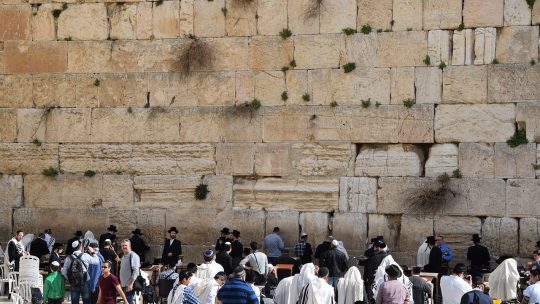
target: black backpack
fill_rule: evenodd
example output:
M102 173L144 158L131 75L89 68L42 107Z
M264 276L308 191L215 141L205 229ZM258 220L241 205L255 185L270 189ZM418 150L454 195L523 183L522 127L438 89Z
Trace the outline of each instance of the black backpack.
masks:
M71 264L68 270L68 280L71 286L82 286L89 278L88 270L88 266L81 260L82 253L77 256L73 254L71 257Z

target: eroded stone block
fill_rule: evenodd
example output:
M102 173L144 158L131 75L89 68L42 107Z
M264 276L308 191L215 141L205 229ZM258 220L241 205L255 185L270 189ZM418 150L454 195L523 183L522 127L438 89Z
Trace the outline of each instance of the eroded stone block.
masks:
M0 239L4 240L8 240L13 236L12 231L13 221L12 223L13 213L13 209L11 208L0 208Z
M108 72L112 70L111 63L112 49L112 45L110 41L78 41L74 42L70 42L67 46L68 71L72 73L93 73ZM120 71L126 71L125 68Z
M55 20L52 14L53 8L52 4L42 4L39 8L36 13L32 15L31 22L32 40L55 40L56 38Z
M294 57L298 68L314 69L317 68L336 68L339 66L340 58L340 51L339 47L340 43L340 35L336 34L326 34L324 35L297 35L295 38Z
M302 212L299 216L298 224L301 229L300 233L304 232L308 233L308 239L311 244L315 249L315 244L319 244L323 242L327 237L329 233L329 220L330 216L328 213L318 212ZM291 243L292 251L294 251L294 244L298 243L299 235L298 235L295 242ZM290 254L294 256L294 252Z
M216 148L216 155L217 163L216 172L217 174L236 175L251 175L254 173L255 151L255 146L252 144L219 144Z
M488 92L488 71L487 66L451 66L443 71L443 79L442 102L445 103L486 103Z
M519 241L518 234L519 228L518 219L505 217L501 218L487 217L482 226L482 243L489 248L490 254L493 256L501 256L505 255L512 256L518 256L518 239Z
M30 36L30 31L31 27L30 23L31 13L31 6L26 4L22 4L20 5L2 5L0 8L0 41L13 40L29 40Z
M511 0L504 0L504 26L525 25L531 25L531 10L528 5L527 1Z
M529 257L532 252L535 248L536 243L540 238L540 223L539 219L530 217L529 217L519 219L519 252L523 255Z
M540 66L536 65L532 66L529 64L517 64L513 65L493 65L489 67L488 92L488 100L501 103L508 102L533 102L540 101L540 87L536 85L540 79ZM518 118L520 109L529 107L531 105L522 104L518 104Z
M537 26L513 26L509 27L504 27L500 30L497 41L496 58L502 63L526 63L533 59L537 61L538 57L539 29Z
M15 208L22 207L23 199L23 179L21 175L10 175L4 174L0 176L0 205L2 209L7 208Z
M463 19L465 27L469 28L484 27L488 26L497 27L501 27L503 24L503 16L504 0L495 0L487 2L482 0L465 0L463 10Z
M225 0L208 1L206 0L195 0L194 3L194 18L193 16L194 32L195 36L200 37L221 37L225 35L225 17L221 9L225 6Z
M391 25L393 6L393 0L358 0L357 30L360 30L362 26L368 24L376 29L391 29Z
M355 0L335 0L333 1L328 1L321 5L324 5L320 12L320 33L340 33L343 28L356 28L356 18L357 4Z
M394 24L392 28L395 30L402 31L411 29L414 30L422 30L422 26L423 0L393 0L393 16Z
M272 233L274 227L280 227L280 236L283 240L285 244L285 247L290 247L297 243L300 234L299 227L299 213L295 211L281 212L271 211L266 214L265 236ZM260 242L260 246L262 249L262 239Z
M109 7L110 35L110 39L137 39L138 16L138 10L139 6L136 4L124 4L122 5L115 5ZM172 1L167 1L167 3L172 3Z
M255 97L265 106L281 106L285 104L281 97L282 92L286 90L285 85L285 76L283 72L279 71L269 71L267 72L256 72L254 77L255 85Z
M354 145L348 144L293 144L291 147L291 169L297 174L304 176L340 176L352 174L354 161L355 149Z
M390 104L402 104L403 100L409 99L415 99L415 69L412 67L405 67L403 68L393 68L390 70L391 84L391 99Z
M0 142L5 143L11 142L15 142L17 138L17 111L13 109L0 109L0 121L2 122L0 125Z
M377 236L384 236L385 243L389 246L389 250L393 250L395 251L399 250L399 233L401 225L401 215L374 214L369 214L368 217L369 224L368 229L368 234L369 238L373 238Z
M14 174L21 173L30 174L34 173L41 174L42 170L50 167L57 168L58 164L58 145L54 144L42 144L38 146L34 144L10 143L12 144L0 144L0 159L3 159L0 163L0 172L7 174Z
M462 19L462 1L458 0L443 1L433 0L426 0L423 5L423 26L424 30L433 29L454 29L458 27Z
M226 26L226 30L227 36L252 36L256 35L257 31L257 25L256 27L257 19L256 17L257 13L257 5L256 1L244 1L226 0L227 12L225 16ZM285 8L280 8L281 11Z
M535 171L532 165L536 163L536 143L530 143L513 148L504 143L495 143L495 177L504 178L535 178Z
M323 8L319 5L314 5L313 1L309 0L300 0L296 1L290 1L287 3L287 7L289 27L292 32L296 35L303 34L318 34L320 26L320 12Z
M24 41L4 41L5 72L14 74L23 73L31 73L64 72L67 70L67 46L66 42L61 42L57 41L51 42L40 41L36 42Z
M244 246L248 246L251 241L261 242L265 235L265 211L261 210L245 209L236 209L230 208L223 211L218 214L217 220L223 227L227 227L241 231L240 240ZM215 238L214 243L215 245Z
M475 143L459 143L459 169L463 176L468 177L493 177L495 172L494 165L495 160L494 151L494 147L487 144Z
M428 32L428 54L430 58L430 63L435 66L437 66L444 62L445 64L450 65L452 45L451 40L451 31L436 30L432 30Z
M4 108L30 108L33 106L32 101L32 77L25 75L0 75L0 107Z
M70 38L74 40L105 40L108 36L108 28L107 11L105 5L102 3L83 3L85 4L68 5L68 8L62 12L58 18L58 38L61 39Z
M506 184L506 196L507 200L506 202L507 216L512 217L525 217L538 216L540 213L536 207L538 202L538 195L540 195L540 181L535 179L509 179Z
M292 59L293 53L293 43L291 39L284 40L277 36L256 36L251 39L249 44L250 52L250 68L254 70L279 70L282 66L287 66Z
M349 212L347 213L336 213L333 218L332 225L332 236L339 241L343 241L344 245L350 253L350 250L358 250L362 251L365 247L366 236L368 232L367 229L368 215L364 213L357 213Z
M288 144L270 143L260 143L255 145L255 174L262 176L287 176L289 173L290 151L290 147Z
M45 138L47 142L89 142L90 138L91 120L91 109L54 109L47 114L46 125ZM69 133L65 131L69 129Z
M377 59L380 66L400 67L403 66L422 66L427 52L427 37L423 31L401 31L399 32L386 32L378 34L377 53Z
M436 144L429 148L429 156L425 164L425 176L434 177L440 176L440 175L445 173L451 176L454 170L458 169L458 149L457 145L453 144Z
M416 103L440 103L441 99L442 91L442 72L439 68L435 67L416 67L415 70Z
M424 158L423 153L420 149L412 145L398 145L376 146L367 145L362 147L356 159L355 176L418 176L422 175Z
M427 236L433 235L434 220L428 217L404 214L401 218L401 230L399 242L399 246L400 250L407 251L417 252L418 248L421 244L425 242Z
M257 14L259 17L257 20L257 30L258 34L263 35L277 35L282 29L287 28L287 10L283 9L287 6L287 0L262 0L257 2Z
M377 179L365 177L340 177L340 185L339 208L340 212L355 212L372 213L376 212L377 194Z
M153 32L154 38L158 39L163 38L175 38L179 36L179 24L180 1L165 1L160 5L154 5L153 12Z

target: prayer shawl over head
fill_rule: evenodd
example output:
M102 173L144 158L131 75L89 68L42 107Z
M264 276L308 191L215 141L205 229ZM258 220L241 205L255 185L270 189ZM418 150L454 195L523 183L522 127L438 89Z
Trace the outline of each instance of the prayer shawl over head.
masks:
M423 267L429 263L429 257L431 250L426 242L423 242L420 246L417 252L417 266L422 267Z
M347 260L349 259L348 253L347 252L342 241L338 241L338 247L337 245L336 249L344 254Z
M214 260L209 263L204 263L197 267L197 271L195 275L198 278L203 280L205 279L214 278L215 275L219 272L223 272L224 268Z
M323 279L319 278L316 278L309 284L303 289L298 300L298 304L335 304L334 293L334 288L330 285Z
M337 286L338 294L338 304L343 304L354 303L357 301L363 301L364 299L363 291L364 285L360 272L357 267L353 266L345 273L344 277L339 279Z
M401 267L400 267L390 254L383 259L381 263L377 269L375 276L375 285L373 289L373 294L376 298L380 285L389 279L387 279L385 268L391 265L395 265L399 268L401 272L401 276L396 279L403 283L407 290L409 301L409 303L414 303L413 296L413 292L412 284L409 279L409 278L405 276L403 271Z
M184 299L184 290L188 287L182 284L181 284L179 285L175 285L171 291L170 292L167 298L167 303L170 304L182 304Z
M202 281L192 288L195 295L201 303L206 304L214 304L216 301L217 291L219 290L220 286L213 277Z
M506 259L490 274L489 279L489 284L490 288L489 295L493 298L497 298L503 300L508 300L513 299L517 297L517 283L519 279L519 274L517 268L517 263L515 259Z
M290 301L290 296L291 292L290 291L292 283L295 278L295 277L291 276L286 278L285 278L280 281L274 293L274 297L273 299L276 304L287 304L292 303L294 302Z
M315 274L315 265L312 263L308 263L303 265L301 269L299 274L296 274L293 278L290 289L289 304L296 304L296 303L303 288L309 284L309 283L318 278Z

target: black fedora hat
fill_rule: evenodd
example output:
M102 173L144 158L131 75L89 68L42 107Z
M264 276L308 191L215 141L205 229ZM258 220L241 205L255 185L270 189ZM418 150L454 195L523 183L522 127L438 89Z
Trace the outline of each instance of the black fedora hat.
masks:
M83 233L81 230L77 230L74 235L80 237L84 234Z
M236 230L233 230L232 234L236 237L239 237L240 235L240 231Z
M223 228L220 232L224 234L230 234L230 232L229 228L225 227L226 228Z
M481 238L479 235L480 234L473 234L472 237L471 241L476 242L480 242Z
M114 225L110 225L107 229L108 231L117 232L117 227Z
M136 228L133 232L132 230L132 234L143 235L143 234L139 228Z
M171 233L173 231L177 233L178 233L178 229L177 231L176 227L172 226L174 227L171 227L168 231L168 233Z

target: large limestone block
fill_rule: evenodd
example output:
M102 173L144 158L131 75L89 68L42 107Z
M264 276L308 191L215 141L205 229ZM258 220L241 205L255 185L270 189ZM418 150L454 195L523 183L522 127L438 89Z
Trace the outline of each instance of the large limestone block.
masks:
M194 34L194 0L184 0L186 1L181 1L180 5L180 9L179 26L180 32L179 32L181 36L188 36Z
M286 210L309 211L332 211L338 209L339 183L338 179L327 179L307 180L299 179L295 180L289 179L266 178L255 181L251 180L237 180L233 186L235 199L234 204L235 207L251 208L264 208L267 210Z
M18 142L33 142L35 138L43 142L45 139L45 133L46 121L48 117L48 111L40 109L19 109L17 112L17 126L18 130L17 139Z
M451 56L452 45L451 40L452 36L450 31L438 30L432 30L428 32L428 55L431 61L430 61L432 65L437 66L443 62L448 65L450 64Z
M424 30L437 29L454 29L458 27L462 19L462 1L460 0L441 1L437 0L425 0L423 6L423 26Z
M258 17L257 22L257 31L259 35L275 35L281 31L282 29L287 28L287 10L283 9L287 6L287 0L261 0L257 2L257 13Z
M8 240L13 236L12 232L13 222L12 223L13 215L13 209L11 208L0 208L0 238L2 242L6 242Z
M191 41L189 37L184 39L172 39L155 41L129 40L122 40L113 42L109 49L111 63L105 65L107 68L113 71L124 72L164 72L179 71L182 69L179 57L184 47ZM105 48L98 58L102 60L107 58L107 51Z
M533 25L537 25L540 24L540 2L535 2L533 6L532 13L532 23Z
M10 74L29 73L65 72L67 69L67 43L58 41L50 42L40 41L36 42L24 41L4 41L5 72Z
M277 36L255 36L250 41L249 45L250 51L249 55L250 59L250 68L254 70L279 70L282 66L287 66L292 59L293 53L293 43L291 39L284 40Z
M152 28L153 24L153 16L152 12L153 2L139 2L137 6L137 14L136 31L137 39L150 39L153 34ZM112 36L113 27L111 22L111 34Z
M254 99L254 76L253 78L254 72L252 71L239 71L235 73L235 104L240 104L245 103Z
M150 91L153 103L158 97L152 92L151 88L147 88L146 77L135 74L108 74L100 76L99 105L101 107L124 107L129 106L140 107L144 106L147 100L147 92ZM170 104L170 98L166 101Z
M486 28L478 28L474 30L475 35L474 40L474 56L475 54L474 63L476 65L487 64L491 64L495 58L496 52L497 29L492 27Z
M190 85L189 89L195 92L199 106L232 106L234 101L235 79L234 72L218 72L216 73L198 73L189 79Z
M390 250L397 251L399 248L399 241L400 235L399 235L401 224L401 215L372 214L368 214L368 232L367 234L369 238L373 238L377 236L384 236L384 239Z
M203 245L208 246L207 249L213 244L215 244L216 234L222 227L221 223L214 220L217 216L217 210L209 208L196 208L192 209L182 208L174 208L168 210L166 214L166 223L165 227L169 227L176 226L180 233L177 238L182 242L182 245ZM201 225L201 220L206 220L204 225ZM200 257L201 252L197 253Z
M313 0L300 0L296 1L288 1L287 6L288 20L290 29L295 35L300 34L318 34L320 27L320 11L324 9L324 6L321 2L319 5L315 4Z
M0 176L0 206L3 210L6 207L12 208L22 207L23 199L23 179L21 175L8 175L4 174Z
M482 241L485 246L489 248L490 254L493 256L500 256L505 255L514 256L518 256L518 252L519 248L518 243L519 238L518 233L520 230L518 219L505 217L501 218L487 217L482 226Z
M32 40L55 40L56 36L55 21L52 13L53 9L53 4L42 4L37 12L32 16L31 20Z
M216 157L217 163L216 172L217 174L232 175L251 175L254 173L255 151L255 145L247 143L243 144L234 144L224 143L222 144L218 144L216 148Z
M336 213L333 218L332 225L332 236L336 239L343 242L347 250L357 250L364 251L367 233L368 223L368 216L364 213L357 213L349 212L347 213Z
M356 0L335 0L333 1L327 1L322 5L323 7L320 13L320 33L340 33L343 28L356 28L356 18L357 5Z
M336 68L339 66L340 58L340 48L339 50L341 36L337 34L325 34L323 35L299 35L295 37L294 56L297 64L297 68L302 69L329 68Z
M532 252L535 248L536 243L540 238L540 220L536 218L532 218L528 217L529 218L523 218L519 219L519 252L523 255L529 257Z
M451 176L454 170L458 169L458 146L454 144L436 144L429 148L429 156L425 164L425 176L436 177L442 174L446 173Z
M362 34L345 35L341 40L341 52L340 67L351 62L355 63L357 67L375 67L377 64L377 57L376 50L377 36L374 32L368 35Z
M416 103L440 103L441 99L442 91L442 71L436 67L416 67L415 70Z
M427 52L427 37L424 31L402 31L400 32L386 32L378 34L377 53L377 58L379 66L389 67L412 66L422 66Z
M291 147L291 170L298 175L307 176L336 176L351 175L353 170L355 151L355 146L350 144L293 144Z
M17 111L13 109L0 109L0 120L2 123L0 126L0 142L4 143L11 142L15 142L17 138Z
M261 210L241 209L236 209L230 208L218 213L217 222L221 223L223 227L228 227L232 230L235 229L241 232L240 241L245 247L249 247L249 243L252 241L261 242L265 235L265 212Z
M308 85L308 70L288 70L285 76L287 93L288 94L287 105L293 105L306 104L302 97L305 93L310 92Z
M492 102L526 102L530 101L533 102L540 101L540 87L536 85L540 79L540 65L531 66L530 64L516 64L514 65L492 65L489 67L488 90L488 99ZM518 104L518 114L521 107L529 107L526 105Z
M118 244L120 240L129 239L132 235L131 231L137 228L141 229L138 225L137 221L138 213L137 209L117 208L110 208L108 211L108 221L118 227L122 227L116 234ZM146 236L147 232L144 228L142 230L143 234L142 238L143 238L147 244Z
M376 212L377 194L377 178L359 177L340 177L340 184L339 209L340 212L351 212L374 213Z
M166 227L165 224L166 210L151 208L147 208L143 209L138 209L137 215L137 219L136 223L138 228L142 229L148 243L153 244L162 244L165 232L170 227ZM158 253L160 257L162 252L162 251Z
M463 10L463 21L466 28L487 27L485 26L500 27L503 25L503 16L504 0L494 0L487 2L483 0L465 0Z
M394 24L392 29L400 31L412 29L413 30L422 30L423 20L423 0L393 0L393 16Z
M40 175L30 175L26 176L25 181L24 193L25 197L25 206L33 208L62 208L68 206L72 208L118 207L129 207L133 205L133 183L130 176L116 175L105 176L101 175L96 175L93 177L86 177L82 175L61 174L55 177L48 177Z
M514 123L515 117L515 105L439 105L436 110L435 121L435 138L437 142L501 142L505 141L514 134L515 127Z
M285 247L292 247L298 242L299 234L300 234L299 227L299 213L295 211L281 212L271 211L266 213L265 230L265 236L271 234L274 227L280 227L280 237L283 239ZM263 248L262 239L259 243L259 248Z
M434 224L435 222L434 232L435 234L444 236L444 240L452 249L455 257L454 261L466 261L466 253L468 248L471 244L471 236L476 233L481 234L481 220L476 217L441 217L435 219Z
M487 144L477 143L459 143L459 168L462 175L466 177L494 177L495 168L495 160L494 147Z
M415 99L415 69L412 67L404 67L402 68L392 68L390 72L391 82L391 92L390 90L391 99L390 104L402 104L402 101L408 99Z
M254 78L255 97L265 106L282 106L286 103L284 102L281 97L282 92L286 91L285 84L285 76L283 72L279 71L263 71L259 72L256 72Z
M32 77L25 75L0 75L0 107L5 108L30 108L33 106L32 99L32 90L28 89L32 87Z
M253 36L257 34L257 1L246 1L226 0L226 4L227 12L225 16L226 20L226 36Z
M287 176L289 173L290 151L290 145L277 143L259 143L255 145L255 174L259 176Z
M536 143L530 143L513 148L504 143L495 143L495 178L535 178L535 171L532 165L536 163Z
M135 203L137 207L156 208L184 209L205 207L212 209L223 209L231 206L232 198L232 176L207 176L202 179L198 176L158 175L145 175L134 177L134 188L139 195L139 200ZM205 200L197 200L195 197L195 188L202 183L208 185L209 194Z
M36 106L40 108L57 107L55 106L63 107L78 106L73 102L76 102L76 78L63 74L44 74L34 76L32 80L32 98Z
M527 1L513 0L504 0L504 26L525 25L531 25L531 10L528 5Z
M507 212L509 217L516 217L539 216L540 214L537 207L538 201L538 195L540 195L540 180L532 179L509 179L506 184L506 199L507 197L506 206Z
M537 142L540 140L540 119L539 121L540 113L540 106L536 104L522 104L518 104L516 115L516 122L524 125L526 129L527 140Z
M115 5L109 7L110 35L110 39L136 39L137 37L138 18L137 17L139 5L135 4L124 4L122 5ZM173 3L168 1L165 3Z
M539 30L538 26L512 26L510 27L504 27L500 30L497 41L496 54L496 58L502 63L526 63L532 60L538 60L538 54L539 38L538 40Z
M194 66L194 71L226 71L249 70L249 40L245 37L232 37L228 38L205 39L211 50L211 65L203 67L199 66Z
M221 9L225 6L225 0L217 0L213 1L201 0L194 0L194 14L193 19L194 35L198 37L221 37L225 35L225 17Z
M68 71L72 73L97 73L108 72L112 70L111 63L112 49L112 45L110 41L78 41L74 42L67 43ZM125 69L120 70L125 72ZM131 55L134 56L133 52Z
M445 103L486 103L488 92L488 71L487 66L451 66L443 71L443 79L442 102Z
M355 176L421 176L423 172L423 166L424 160L423 151L419 148L413 145L394 145L378 146L364 145L361 149L356 159Z
M24 4L19 5L2 5L0 8L0 41L13 40L29 40L31 27L30 22L32 9L30 5Z
M368 24L373 28L386 30L387 29L391 29L391 25L393 5L393 0L358 0L358 8L357 25L360 30L362 26Z
M427 236L433 235L433 231L434 221L432 218L428 218L420 216L410 215L404 214L401 218L401 229L400 233L399 246L400 250L416 252L421 244L425 242Z
M327 237L329 233L329 222L330 214L326 213L318 212L304 212L300 213L298 222L301 229L300 233L304 232L308 233L308 239L314 249L317 243L318 244L322 243ZM291 255L294 255L294 245L297 241L298 243L299 235L298 235L295 243L290 244L291 250Z
M505 216L505 193L503 180L483 179L473 179L466 178L462 179L452 179L447 186L449 190L445 195L445 200L439 203L438 214L459 215L498 216ZM384 177L379 179L378 184L379 188L378 192L377 211L381 213L393 214L398 213L420 214L427 213L425 210L416 210L412 203L418 196L420 190L427 189L436 191L440 187L435 178L389 177Z
M71 208L65 205L60 208L24 208L14 209L13 216L13 226L28 233L37 233L43 231L48 228L51 228L53 234L58 241L64 242L73 237L73 233L77 230L90 231L99 236L100 232L109 225L108 218L108 210L105 208ZM63 219L61 220L53 220L55 219Z
M45 137L47 142L89 142L90 138L91 118L91 109L55 109L50 111L47 117ZM65 131L69 129L69 133Z
M28 174L36 173L39 174L43 171L41 170L51 167L57 168L58 164L58 145L54 144L42 144L38 146L34 144L13 143L11 144L0 144L0 159L3 159L0 163L0 172L7 174L23 173Z
M158 39L167 38L175 38L179 36L180 1L165 1L160 5L155 5L153 9L153 32L154 38Z
M74 40L103 40L108 38L108 28L107 11L105 5L102 3L86 3L84 4L69 5L67 9L62 12L58 19L58 38L61 39L70 38Z

